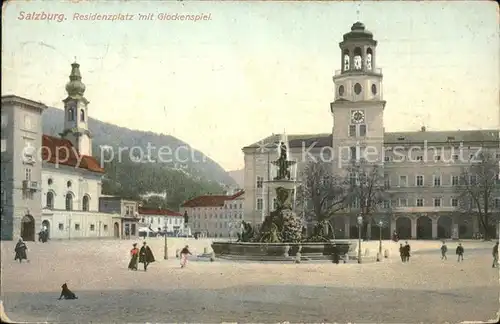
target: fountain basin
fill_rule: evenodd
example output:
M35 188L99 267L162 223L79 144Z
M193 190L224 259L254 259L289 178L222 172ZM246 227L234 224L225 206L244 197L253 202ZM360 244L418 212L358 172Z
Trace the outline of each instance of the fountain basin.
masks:
M272 180L263 182L271 189L284 188L290 190L295 189L299 184L300 186L300 182L293 180L288 180L282 179L284 180Z
M356 248L356 244L348 241L329 241L331 242L309 243L271 243L249 242L212 242L212 248L217 258L237 260L260 261L290 261L295 260L297 253L300 249L301 259L308 260L331 260L335 245L339 255L352 254Z

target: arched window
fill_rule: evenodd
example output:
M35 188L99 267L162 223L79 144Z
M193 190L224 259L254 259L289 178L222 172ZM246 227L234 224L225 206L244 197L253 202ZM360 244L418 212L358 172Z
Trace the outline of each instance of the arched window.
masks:
M54 205L54 196L53 192L48 191L46 197L46 208L51 209L53 209Z
M362 52L361 48L357 47L354 50L354 69L359 70L363 69L362 68Z
M74 121L74 112L73 108L69 108L68 111L68 121Z
M67 193L65 199L66 206L66 210L69 211L73 210L73 195L71 193Z
M85 122L85 112L82 108L80 111L80 121Z
M366 69L368 70L372 70L372 59L373 53L371 49L372 48L368 48L367 50L366 61Z
M348 50L344 50L343 55L343 70L346 71L350 69L350 59L349 52Z
M85 195L82 200L82 210L84 211L88 211L89 209L89 197L86 195Z

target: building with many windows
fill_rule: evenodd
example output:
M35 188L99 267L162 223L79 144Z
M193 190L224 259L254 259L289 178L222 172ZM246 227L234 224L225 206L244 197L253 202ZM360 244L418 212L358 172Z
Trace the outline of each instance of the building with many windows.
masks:
M104 174L104 170L92 155L92 136L88 127L88 100L84 97L85 87L81 80L79 64L73 63L66 89L68 96L63 100L65 113L61 125L61 138L42 134L42 114L46 106L32 100L12 95L1 97L2 129L1 177L2 195L1 217L2 225L1 239L10 240L22 237L26 240L34 240L37 232L43 228L49 231L49 238L67 238L112 237L117 230L118 222L113 220L113 214L99 212L99 198L101 194L101 180Z
M181 206L180 211L182 214L186 212L189 218L189 223L193 232L198 233L204 236L215 237L235 237L240 230L241 223L244 219L243 215L244 207L244 191L239 191L231 195L209 195L199 196L185 202Z
M155 231L160 232L166 231L175 235L184 233L185 224L184 223L184 218L183 214L173 211L166 209L158 209L144 208L140 207L139 212L140 224Z
M377 42L361 22L356 22L340 43L341 69L335 72L333 78L335 98L330 107L334 125L332 133L304 135L287 135L290 156L297 161L297 169L292 172L292 178L303 170L308 161L320 159L331 165L334 174L347 176L348 167L351 163L367 156L383 170L384 184L389 197L377 211L385 238L395 231L405 238L469 237L480 230L477 218L467 213L460 212L456 188L463 168L469 166L479 151L486 152L500 161L500 129L482 130L428 131L424 126L419 131L396 132L384 132L384 110L387 102L383 99L382 85L383 75L381 69L377 67ZM266 181L272 179L275 172L270 162L276 159L276 152L273 148L281 141L280 135L273 135L243 148L245 165L245 189L244 218L256 225L260 224L273 208L274 194L266 185ZM332 219L337 237L356 237L358 233L356 219L360 212L359 203L353 202L347 211L340 213ZM493 217L498 219L500 212L500 189L493 193ZM367 227L370 234L376 224L371 222ZM379 229L375 228L378 237Z

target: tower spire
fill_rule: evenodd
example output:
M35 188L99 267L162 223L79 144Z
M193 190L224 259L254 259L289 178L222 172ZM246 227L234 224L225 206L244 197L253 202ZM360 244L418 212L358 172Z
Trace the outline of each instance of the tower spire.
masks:
M80 80L82 79L79 67L81 66L76 62L71 64L72 67L71 72L69 77L70 81L68 82L66 86L66 90L69 96L72 97L79 96L83 96L84 93L86 88L82 81Z

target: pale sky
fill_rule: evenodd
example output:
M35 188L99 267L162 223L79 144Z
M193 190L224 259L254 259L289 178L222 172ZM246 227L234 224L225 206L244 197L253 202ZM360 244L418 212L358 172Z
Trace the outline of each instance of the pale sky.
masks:
M338 44L358 19L356 11L359 2L199 2L96 1L89 3L27 2L13 1L2 7L2 94L17 94L61 109L72 61L76 55L86 87L85 95L90 102L89 115L94 118L129 128L168 134L179 138L208 155L228 170L242 168L244 164L241 148L273 133L331 133L332 121L329 104L334 98L332 76L340 67L340 51ZM377 67L384 69L385 131L418 130L423 123L430 130L499 128L499 34L498 7L493 1L371 2L362 1L359 18L378 40ZM120 21L73 21L73 13L145 14L150 13L211 14L211 21ZM62 22L17 20L20 12L64 13L67 19Z

